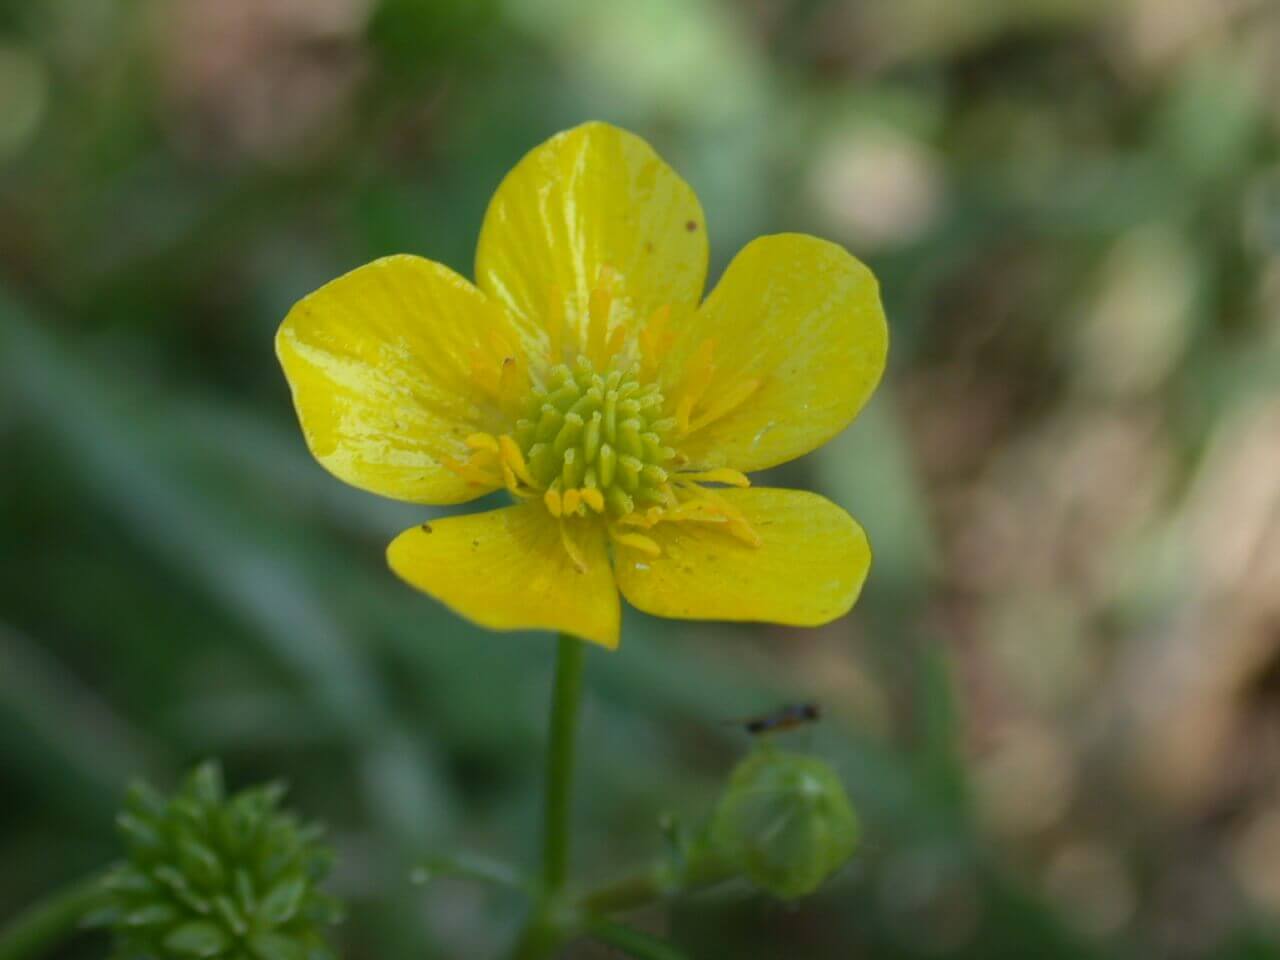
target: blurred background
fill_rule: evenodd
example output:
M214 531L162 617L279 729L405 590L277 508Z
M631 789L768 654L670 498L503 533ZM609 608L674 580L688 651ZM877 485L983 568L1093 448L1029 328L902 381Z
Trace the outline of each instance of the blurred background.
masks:
M853 614L819 631L659 622L629 613L620 652L589 656L576 855L581 878L608 878L658 851L661 810L697 822L748 743L726 720L800 698L820 701L827 718L787 741L839 769L865 822L863 851L819 896L785 907L735 888L641 917L698 958L1280 957L1280 33L1276 0L50 0L0 0L0 918L118 853L111 817L126 781L139 774L168 789L188 763L216 754L236 786L282 775L298 808L329 823L341 860L333 884L351 903L340 945L348 958L495 956L520 918L519 900L465 883L408 884L416 859L463 845L532 860L551 648L547 635L497 636L468 627L383 569L388 537L433 513L347 489L308 458L272 348L274 330L295 299L343 271L388 252L418 252L468 273L484 206L504 171L551 132L596 117L645 135L699 193L709 222L714 279L740 245L761 232L800 229L843 242L881 276L893 339L890 373L867 411L839 440L767 480L819 489L861 518L877 551L870 583ZM85 937L64 956L101 957L105 944Z

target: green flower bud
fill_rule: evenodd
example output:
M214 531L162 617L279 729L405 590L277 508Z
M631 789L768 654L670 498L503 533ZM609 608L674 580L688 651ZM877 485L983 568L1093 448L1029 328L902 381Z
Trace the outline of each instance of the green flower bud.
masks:
M857 818L838 775L820 759L763 747L741 762L733 773L728 788L718 804L710 826L711 841L720 857L763 889L785 900L812 893L853 854L859 834Z
M141 782L131 787L117 822L128 852L126 860L111 870L105 880L109 906L90 920L113 929L116 960L330 960L334 955L325 941L324 928L340 919L340 905L317 888L331 866L331 851L319 841L319 827L301 824L293 814L278 808L285 789L277 784L261 786L227 797L218 765L209 762L194 770L177 793L168 799Z

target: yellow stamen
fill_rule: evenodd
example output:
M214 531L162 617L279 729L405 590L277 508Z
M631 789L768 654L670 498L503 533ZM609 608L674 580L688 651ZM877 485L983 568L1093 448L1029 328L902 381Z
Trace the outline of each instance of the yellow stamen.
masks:
M562 543L576 569L581 573L588 569L580 547L573 539L569 530L569 523L561 519L560 528Z
M633 526L644 529L648 529L665 519L679 519L673 514L680 506L675 503L673 497L671 509L658 506L652 506L642 511L635 511L619 518L618 523L622 525Z
M519 489L519 485L518 480L507 461L503 460L501 463L501 469L505 485L511 493L516 494Z
M605 503L603 495L599 489L595 488L583 488L580 492L583 501L596 513L603 513L605 508Z
M739 510L712 490L688 482L681 485L681 489L690 497L677 506L665 512L662 519L666 521L719 524L723 525L726 532L752 547L759 547L763 541Z
M559 490L553 487L546 490L544 497L544 503L553 517L559 518L563 515L562 502Z
M692 433L727 415L748 399L760 386L761 381L757 379L744 379L728 389L715 395L701 414L690 422L686 432Z
M678 474L678 479L683 481L719 483L737 487L750 487L750 480L743 473L729 468L718 468L706 471Z
M624 350L627 338L627 331L626 327L620 324L612 332L609 337L606 356L611 357L616 356Z
M612 540L618 544L636 549L650 556L655 557L661 555L661 548L652 538L636 533L626 533L611 527L609 532Z
M689 431L690 418L693 410L709 386L714 372L714 358L715 342L711 338L702 342L688 365L683 389L675 411L677 431L682 435Z
M647 377L651 377L656 373L661 360L668 350L670 337L668 328L671 311L670 304L664 304L655 310L638 336L641 349L642 373Z
M537 487L536 482L532 476L522 453L512 437L504 434L498 438L497 442L504 462L519 480L530 487Z
M570 489L563 493L562 508L564 515L569 515L578 513L582 498L579 489Z
M490 434L484 433L475 433L468 436L465 440L466 445L474 450L483 450L490 451L496 454L499 452L499 443L497 439Z
M707 498L726 519L728 532L751 547L759 547L763 541L740 511L715 493L705 488L698 488L701 495Z
M440 461L448 469L473 485L487 487L498 487L502 485L502 481L500 477L481 468L471 461L462 462L447 456Z

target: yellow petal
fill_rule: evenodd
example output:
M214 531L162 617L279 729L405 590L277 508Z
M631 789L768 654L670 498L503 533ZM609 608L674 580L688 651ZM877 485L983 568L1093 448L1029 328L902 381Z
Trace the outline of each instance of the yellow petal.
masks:
M868 268L837 245L806 235L783 234L758 238L738 253L705 303L681 330L662 367L664 389L672 405L679 405L682 394L701 393L688 418L693 430L677 446L695 465L728 466L745 472L762 469L793 459L825 443L849 423L872 393L884 369L889 340L876 280ZM709 385L702 389L708 349L712 371ZM699 426L703 412L717 413L710 422ZM724 399L735 401L725 412Z
M575 520L565 521L583 569L578 568L563 544L561 523L538 504L523 504L483 513L446 518L404 531L387 548L388 563L400 577L481 626L497 630L542 629L561 631L614 649L618 644L620 604L605 545L605 534L600 524Z
M558 134L528 153L499 185L485 216L477 253L477 284L521 317L557 331L563 320L570 346L576 333L585 348L590 297L603 275L612 283L612 329L622 322L635 326L664 304L695 306L702 294L707 262L706 228L701 209L693 190L639 137L607 124L591 122Z
M367 490L401 500L428 503L458 503L478 496L493 488L466 479L444 466L448 459L466 460L469 435L496 432L496 406L472 373L476 363L494 365L495 375L502 361L493 335L511 344L520 340L506 311L461 277L436 262L400 254L377 260L330 282L295 304L277 333L275 349L290 384L303 433L315 458L340 479Z
M846 613L854 604L870 567L871 552L864 531L844 510L814 493L766 488L722 489L716 493L739 511L762 540L755 548L712 524L685 522L660 523L645 533L661 547L660 557L619 547L614 566L621 590L630 603L648 613L672 618L770 622L806 626L821 625Z

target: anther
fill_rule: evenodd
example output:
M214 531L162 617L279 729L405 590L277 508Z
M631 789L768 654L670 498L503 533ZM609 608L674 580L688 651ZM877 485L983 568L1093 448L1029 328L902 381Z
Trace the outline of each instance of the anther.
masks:
M567 489L563 496L562 504L563 514L567 516L578 513L581 503L581 493L576 489Z
M647 555L655 557L661 555L661 549L653 539L642 534L625 532L611 529L610 536L618 544L636 549Z
M544 495L544 502L548 510L552 516L558 518L562 516L562 500L560 494L559 489L553 486L547 489Z
M508 435L503 435L498 438L498 443L504 463L518 479L531 487L536 485L535 481L529 470L523 455L512 437Z

